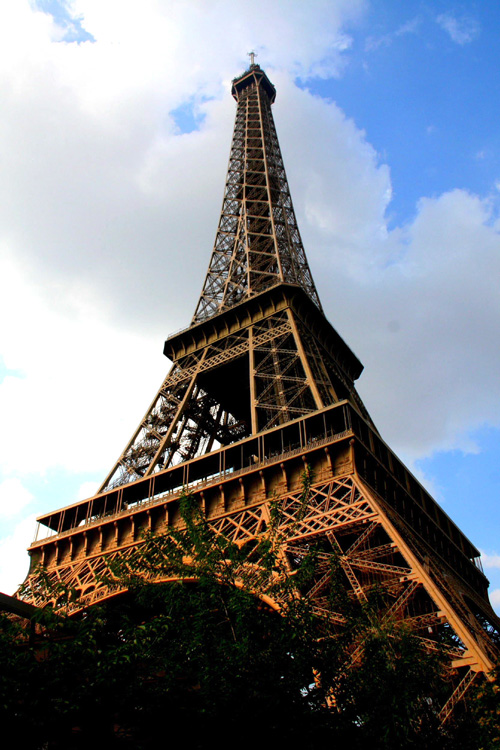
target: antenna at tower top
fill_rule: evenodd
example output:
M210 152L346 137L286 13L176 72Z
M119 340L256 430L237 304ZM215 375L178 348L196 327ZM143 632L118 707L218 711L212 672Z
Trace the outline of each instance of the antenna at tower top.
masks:
M253 51L247 53L250 58L251 63L251 67L255 65L255 58L257 55L258 54Z

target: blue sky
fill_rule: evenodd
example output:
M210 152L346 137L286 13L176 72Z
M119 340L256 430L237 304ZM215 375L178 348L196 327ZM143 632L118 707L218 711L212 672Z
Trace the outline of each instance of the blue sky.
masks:
M168 366L162 355L163 338L191 320L209 258L219 214L234 115L229 82L249 64L246 52L253 48L278 89L275 117L296 210L309 262L330 320L366 365L358 387L383 436L427 485L451 517L483 552L494 603L500 608L499 473L500 457L499 238L500 160L499 109L500 7L497 2L366 0L285 0L245 2L178 0L110 1L7 0L0 10L0 91L4 110L0 130L0 314L4 323L0 330L0 589L13 590L27 570L24 549L32 538L34 516L90 494L106 474L144 412Z
M398 224L410 220L422 195L435 195L458 186L483 195L494 190L500 167L500 132L492 125L500 120L500 83L498 77L498 47L500 28L500 6L494 2L468 3L432 2L382 2L374 4L362 23L352 30L353 44L345 70L337 80L311 80L301 84L320 96L332 98L364 129L370 142L390 167L394 194L390 212L393 223Z

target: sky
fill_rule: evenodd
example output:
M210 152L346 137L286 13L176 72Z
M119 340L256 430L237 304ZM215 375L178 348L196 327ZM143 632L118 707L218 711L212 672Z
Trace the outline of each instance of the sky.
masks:
M3 0L0 9L0 520L0 590L11 594L26 576L36 516L91 495L105 477L143 415L170 365L162 354L164 338L190 322L204 280L220 212L235 111L230 81L249 65L250 49L278 89L274 115L298 221L310 266L328 318L365 365L358 389L382 435L481 552L494 606L500 611L500 349L497 342L500 325L500 110L500 7L496 0L308 0L141 0Z

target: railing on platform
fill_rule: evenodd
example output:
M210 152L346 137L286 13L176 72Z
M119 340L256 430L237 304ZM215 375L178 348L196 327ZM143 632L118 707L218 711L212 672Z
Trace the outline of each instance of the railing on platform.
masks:
M32 546L43 543L49 539L61 539L73 534L78 530L82 531L100 524L104 521L108 522L129 515L131 511L158 505L166 501L170 502L179 498L182 494L200 490L216 481L220 482L229 478L236 478L275 463L280 462L330 443L344 439L352 434L352 430L345 430L338 433L330 433L320 438L314 439L309 439L305 445L299 445L283 453L276 453L261 460L235 470L231 468L202 479L198 479L157 494L152 497L147 497L130 504L120 510L96 516L74 527L60 532L46 527L39 523L36 536ZM50 532L43 537L38 538L40 528Z

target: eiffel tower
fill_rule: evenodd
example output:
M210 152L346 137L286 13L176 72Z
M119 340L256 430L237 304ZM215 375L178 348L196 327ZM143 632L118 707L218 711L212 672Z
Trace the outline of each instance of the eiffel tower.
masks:
M75 587L80 596L74 607L82 608L114 595L99 578L109 560L128 557L141 541L144 529L159 533L180 524L179 495L187 490L195 497L212 528L241 544L266 532L271 498L279 500L285 525L293 529L283 551L293 569L313 544L320 546L325 564L307 594L318 613L326 613L329 584L328 559L337 555L351 596L364 601L371 586L381 582L392 599L387 614L406 621L429 648L435 648L442 630L448 633L450 664L455 673L454 691L441 713L444 721L479 673L489 673L498 658L500 624L489 602L478 551L383 441L353 385L363 369L361 363L324 316L299 233L271 110L277 92L264 71L251 59L250 68L232 82L237 111L222 209L214 246L199 302L189 327L167 338L163 352L174 363L137 429L95 496L39 517L40 536L30 547L31 569L24 598L35 605L42 600L33 570L43 564L52 578ZM305 510L301 505L303 468L308 468L312 482Z

